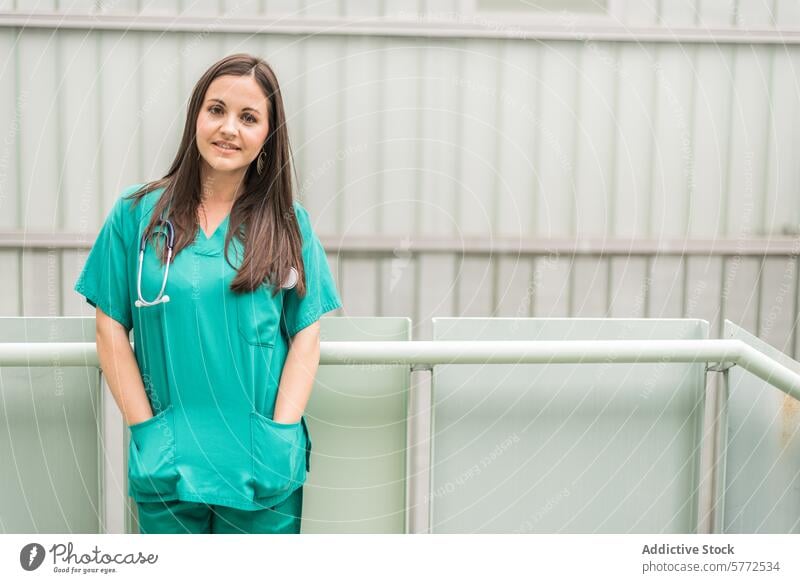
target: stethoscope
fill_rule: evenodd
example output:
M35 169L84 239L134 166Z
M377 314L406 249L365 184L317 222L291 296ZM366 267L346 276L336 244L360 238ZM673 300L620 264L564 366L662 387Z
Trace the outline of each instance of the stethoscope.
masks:
M148 301L143 298L141 290L141 280L144 254L147 242L147 235L145 232L141 237L138 261L137 278L137 292L138 298L135 302L135 306L139 308L157 305L161 303L165 303L170 301L169 296L164 294L166 286L174 245L174 228L172 222L168 219L160 218L155 227L162 225L166 226L167 230L165 235L162 231L155 232L165 236L167 240L167 251L166 266L163 277L161 288L154 300ZM295 287L299 277L298 271L294 267L290 267L290 272L287 281L282 287L288 289Z
M140 243L137 276L137 290L138 298L135 302L135 306L138 308L157 305L161 303L165 303L170 301L169 295L164 295L165 289L174 246L174 228L172 222L168 219L160 218L157 222L155 226L165 225L167 229L166 237L167 241L167 251L166 266L162 281L161 288L156 298L152 301L148 301L143 298L141 290L141 280L144 254L147 242L147 233L143 233ZM157 234L165 235L162 231L158 231Z

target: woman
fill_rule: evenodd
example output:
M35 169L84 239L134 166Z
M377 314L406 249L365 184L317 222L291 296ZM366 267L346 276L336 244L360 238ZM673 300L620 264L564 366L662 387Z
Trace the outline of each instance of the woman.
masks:
M271 68L260 58L239 53L222 59L205 72L191 93L181 145L166 177L127 189L116 202L98 236L75 287L97 311L97 353L108 384L131 432L128 462L129 495L137 502L140 533L295 533L300 531L302 488L308 470L311 442L303 416L319 361L319 317L341 306L322 246L313 231L307 211L293 199L289 142L279 84ZM134 332L134 351L127 338L131 327Z

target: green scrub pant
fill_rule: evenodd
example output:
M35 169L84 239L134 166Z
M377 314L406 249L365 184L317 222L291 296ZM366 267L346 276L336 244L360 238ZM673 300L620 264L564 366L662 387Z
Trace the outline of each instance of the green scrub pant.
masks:
M296 534L300 532L302 508L303 487L299 487L286 501L268 509L248 511L217 505L182 501L150 502L145 503L137 502L140 534Z

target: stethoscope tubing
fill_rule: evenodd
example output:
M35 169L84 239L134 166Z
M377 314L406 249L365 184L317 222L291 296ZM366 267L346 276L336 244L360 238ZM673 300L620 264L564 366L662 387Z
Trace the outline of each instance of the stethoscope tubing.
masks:
M166 265L160 290L154 300L148 301L143 298L141 288L141 282L143 267L143 260L148 237L146 233L142 235L140 244L137 273L137 299L133 304L138 308L154 306L162 303L166 303L170 301L169 296L164 294L165 289L174 248L174 227L172 223L169 219L160 219L155 226L165 225L167 229L166 235L160 231L152 233L151 235L165 235L167 238L167 252ZM288 289L295 287L299 278L298 272L295 267L290 267L290 272L288 282L281 287Z

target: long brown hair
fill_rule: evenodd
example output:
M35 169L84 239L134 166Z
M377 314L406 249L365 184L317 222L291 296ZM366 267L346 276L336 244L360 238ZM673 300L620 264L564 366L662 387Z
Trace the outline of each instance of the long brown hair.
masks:
M229 264L228 251L231 239L235 236L243 243L244 254L230 290L240 293L254 290L267 280L274 285L273 296L281 289L278 283L288 281L291 266L298 270L297 292L302 298L306 289L302 257L302 241L293 203L292 160L284 108L278 81L271 67L263 60L252 55L239 53L227 56L210 67L200 78L194 88L188 106L182 139L172 165L164 177L144 185L131 195L134 207L149 192L164 187L145 232L149 237L167 206L175 231L174 256L193 241L197 232L197 210L201 201L201 156L196 143L196 122L207 91L214 78L226 75L242 76L252 75L267 97L269 132L262 147L266 154L266 163L261 176L256 170L257 157L250 165L244 174L244 191L235 200L231 210L224 248L224 255ZM163 246L160 253L162 263L166 261L166 251Z

